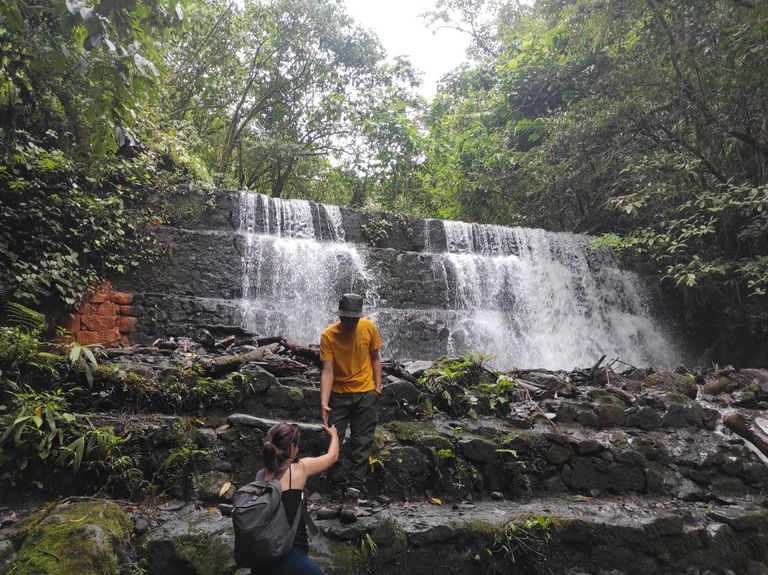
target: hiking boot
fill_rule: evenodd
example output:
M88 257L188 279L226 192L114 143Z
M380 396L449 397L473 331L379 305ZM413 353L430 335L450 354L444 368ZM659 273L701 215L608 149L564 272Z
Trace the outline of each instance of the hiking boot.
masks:
M324 519L333 519L338 518L342 510L342 503L332 501L317 510L316 515L317 519L323 520Z
M349 487L346 491L340 515L341 522L350 523L357 521L357 517L360 494L360 490Z
M316 515L317 519L333 519L338 518L342 510L342 504L345 492L343 488L335 490L336 491L331 494L330 499L327 503L317 510Z

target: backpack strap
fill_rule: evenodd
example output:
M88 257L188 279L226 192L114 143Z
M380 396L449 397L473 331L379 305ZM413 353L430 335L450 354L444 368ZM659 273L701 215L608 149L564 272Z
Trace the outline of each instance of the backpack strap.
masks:
M315 535L319 532L307 509L304 490L302 491L300 507L293 521L291 528L294 533L297 531L299 518L303 517L305 524L311 533ZM291 488L292 476L291 466L289 465L287 469L282 470L276 474L273 479L280 480L287 470L289 474L289 489ZM265 469L261 469L256 476L256 481L264 481Z
M304 520L306 526L313 535L317 535L319 530L309 514L304 496L304 492L302 492L301 511L301 515L303 516Z

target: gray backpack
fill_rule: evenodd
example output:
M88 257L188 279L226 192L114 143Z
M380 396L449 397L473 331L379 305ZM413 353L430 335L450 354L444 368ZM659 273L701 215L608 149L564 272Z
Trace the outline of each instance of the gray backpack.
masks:
M303 495L300 505L293 522L289 524L281 498L280 480L285 470L268 481L264 480L264 469L258 472L254 481L238 489L235 495L232 515L235 534L234 556L238 567L253 568L273 563L290 553L301 517L306 514Z

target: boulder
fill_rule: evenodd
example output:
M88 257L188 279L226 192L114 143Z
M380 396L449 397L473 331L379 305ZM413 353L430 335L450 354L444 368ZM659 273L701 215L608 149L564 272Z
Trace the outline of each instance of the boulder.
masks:
M231 519L222 515L216 510L212 512L201 510L171 520L144 536L141 542L144 549L147 567L146 575L233 575L238 569L234 561L234 537Z
M86 502L63 503L43 510L19 523L16 538L18 550L15 558L11 559L11 573L30 573L52 575L118 575L125 564L132 562L132 552L130 544L133 524L119 505L110 501L90 501ZM0 566L3 560L0 550Z
M477 463L486 464L497 462L499 459L499 454L496 450L500 447L498 445L487 440L475 437L462 438L458 441L457 446L459 454L466 460Z
M635 410L633 409L628 410L627 420L626 418L627 425L649 431L661 427L662 419L659 413L651 407L644 406Z
M690 373L681 373L666 371L660 371L647 376L644 381L644 386L654 387L680 394L695 399L698 393L698 386L696 385L694 375Z

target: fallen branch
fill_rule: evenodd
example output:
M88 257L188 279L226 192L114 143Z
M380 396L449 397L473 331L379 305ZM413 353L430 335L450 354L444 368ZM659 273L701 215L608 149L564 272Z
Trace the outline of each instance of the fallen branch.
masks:
M768 434L758 425L751 419L749 419L739 412L734 412L727 415L723 420L726 427L738 435L752 443L762 453L768 457Z
M110 348L103 351L107 358L111 359L119 357L131 356L139 354L164 355L172 355L175 350L163 349L151 346L131 346L133 347L121 348Z
M311 360L319 365L321 364L319 348L303 346L295 342L281 338L279 342L281 345L296 355Z

